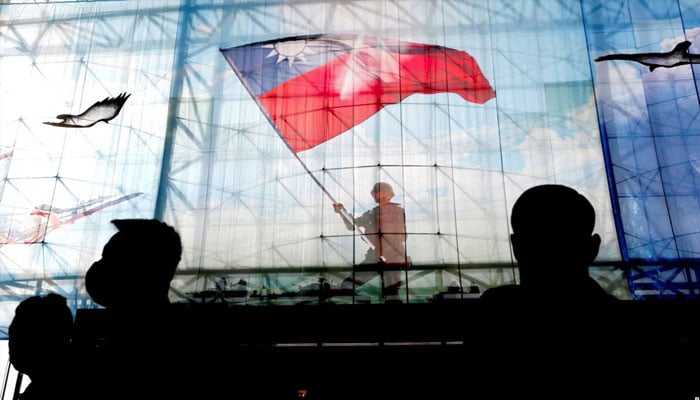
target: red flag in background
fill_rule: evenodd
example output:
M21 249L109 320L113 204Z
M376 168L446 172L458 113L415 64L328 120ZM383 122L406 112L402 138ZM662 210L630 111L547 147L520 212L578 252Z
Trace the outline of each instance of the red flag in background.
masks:
M452 92L471 102L482 104L495 97L495 92L481 71L475 59L465 52L440 46L380 39L353 35L317 35L289 38L255 43L222 50L228 62L257 100L290 148L296 153L309 149L346 131L369 118L387 105L398 103L410 95L417 93L431 94L442 92Z

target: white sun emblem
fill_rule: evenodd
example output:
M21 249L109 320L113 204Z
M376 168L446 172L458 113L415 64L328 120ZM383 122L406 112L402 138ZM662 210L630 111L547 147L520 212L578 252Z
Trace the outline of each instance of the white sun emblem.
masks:
M294 41L277 42L279 43L263 45L262 47L272 49L266 57L272 57L277 56L277 64L287 59L290 68L295 61L299 60L300 62L307 63L305 56L316 53L307 45L307 40L292 40Z

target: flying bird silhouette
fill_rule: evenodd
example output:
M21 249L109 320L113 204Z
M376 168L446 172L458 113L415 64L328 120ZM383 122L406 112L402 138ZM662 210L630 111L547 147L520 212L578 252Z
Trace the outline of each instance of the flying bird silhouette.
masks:
M651 72L660 67L669 68L687 64L700 64L700 54L690 54L688 50L692 43L689 41L683 41L675 46L674 49L668 52L652 53L622 54L611 54L599 57L594 60L597 62L611 60L625 60L634 61L642 64L648 66Z
M63 120L60 122L43 122L46 124L59 127L78 128L86 128L94 125L101 121L107 123L118 115L124 104L131 94L122 93L115 97L108 97L101 101L95 103L79 115L67 114L60 114L55 118Z

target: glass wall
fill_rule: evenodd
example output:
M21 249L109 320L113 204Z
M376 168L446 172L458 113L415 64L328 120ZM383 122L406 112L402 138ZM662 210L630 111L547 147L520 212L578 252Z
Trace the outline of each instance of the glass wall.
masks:
M604 2L472 0L234 1L163 0L35 3L2 3L0 13L0 326L6 327L20 299L50 290L67 296L73 308L96 307L84 290L83 276L115 229L109 221L122 218L159 218L177 227L185 249L171 292L172 301L248 304L298 304L302 302L378 303L385 300L378 275L363 285L342 286L380 241L369 228L347 226L332 205L338 202L355 218L377 206L371 192L377 181L390 184L394 202L405 211L405 251L394 273L400 281L396 295L403 302L430 302L452 297L475 297L486 288L519 280L509 241L509 208L521 192L535 184L556 183L573 186L591 200L597 212L596 229L604 241L591 275L621 299L663 294L694 296L698 291L694 260L699 249L695 144L699 132L697 59L681 51L677 59L689 61L653 67L631 57L596 58L618 54L663 53L700 33L700 12L689 0ZM97 117L81 113L117 102L116 108L101 107Z

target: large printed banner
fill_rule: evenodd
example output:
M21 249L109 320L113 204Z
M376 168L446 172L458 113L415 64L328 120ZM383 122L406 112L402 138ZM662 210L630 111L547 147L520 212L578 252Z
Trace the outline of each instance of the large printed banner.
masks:
M360 1L226 2L165 0L157 2L55 2L0 5L0 327L6 326L18 301L31 294L54 290L67 297L73 308L96 306L84 291L83 276L115 229L110 220L126 218L157 218L172 224L182 235L184 252L171 292L173 301L207 301L224 292L244 293L226 301L274 305L328 287L333 289L373 250L361 231L349 229L332 204L341 203L348 214L359 216L376 206L372 189L378 181L391 185L393 202L405 210L405 250L412 267L402 273L400 294L406 302L429 302L446 293L460 296L519 279L509 243L511 206L522 191L539 183L572 185L593 203L602 246L591 274L615 296L636 299L652 296L695 297L699 292L696 260L700 259L700 120L699 115L700 11L691 0L539 2L439 0ZM377 284L372 282L355 294L369 303L376 301Z

